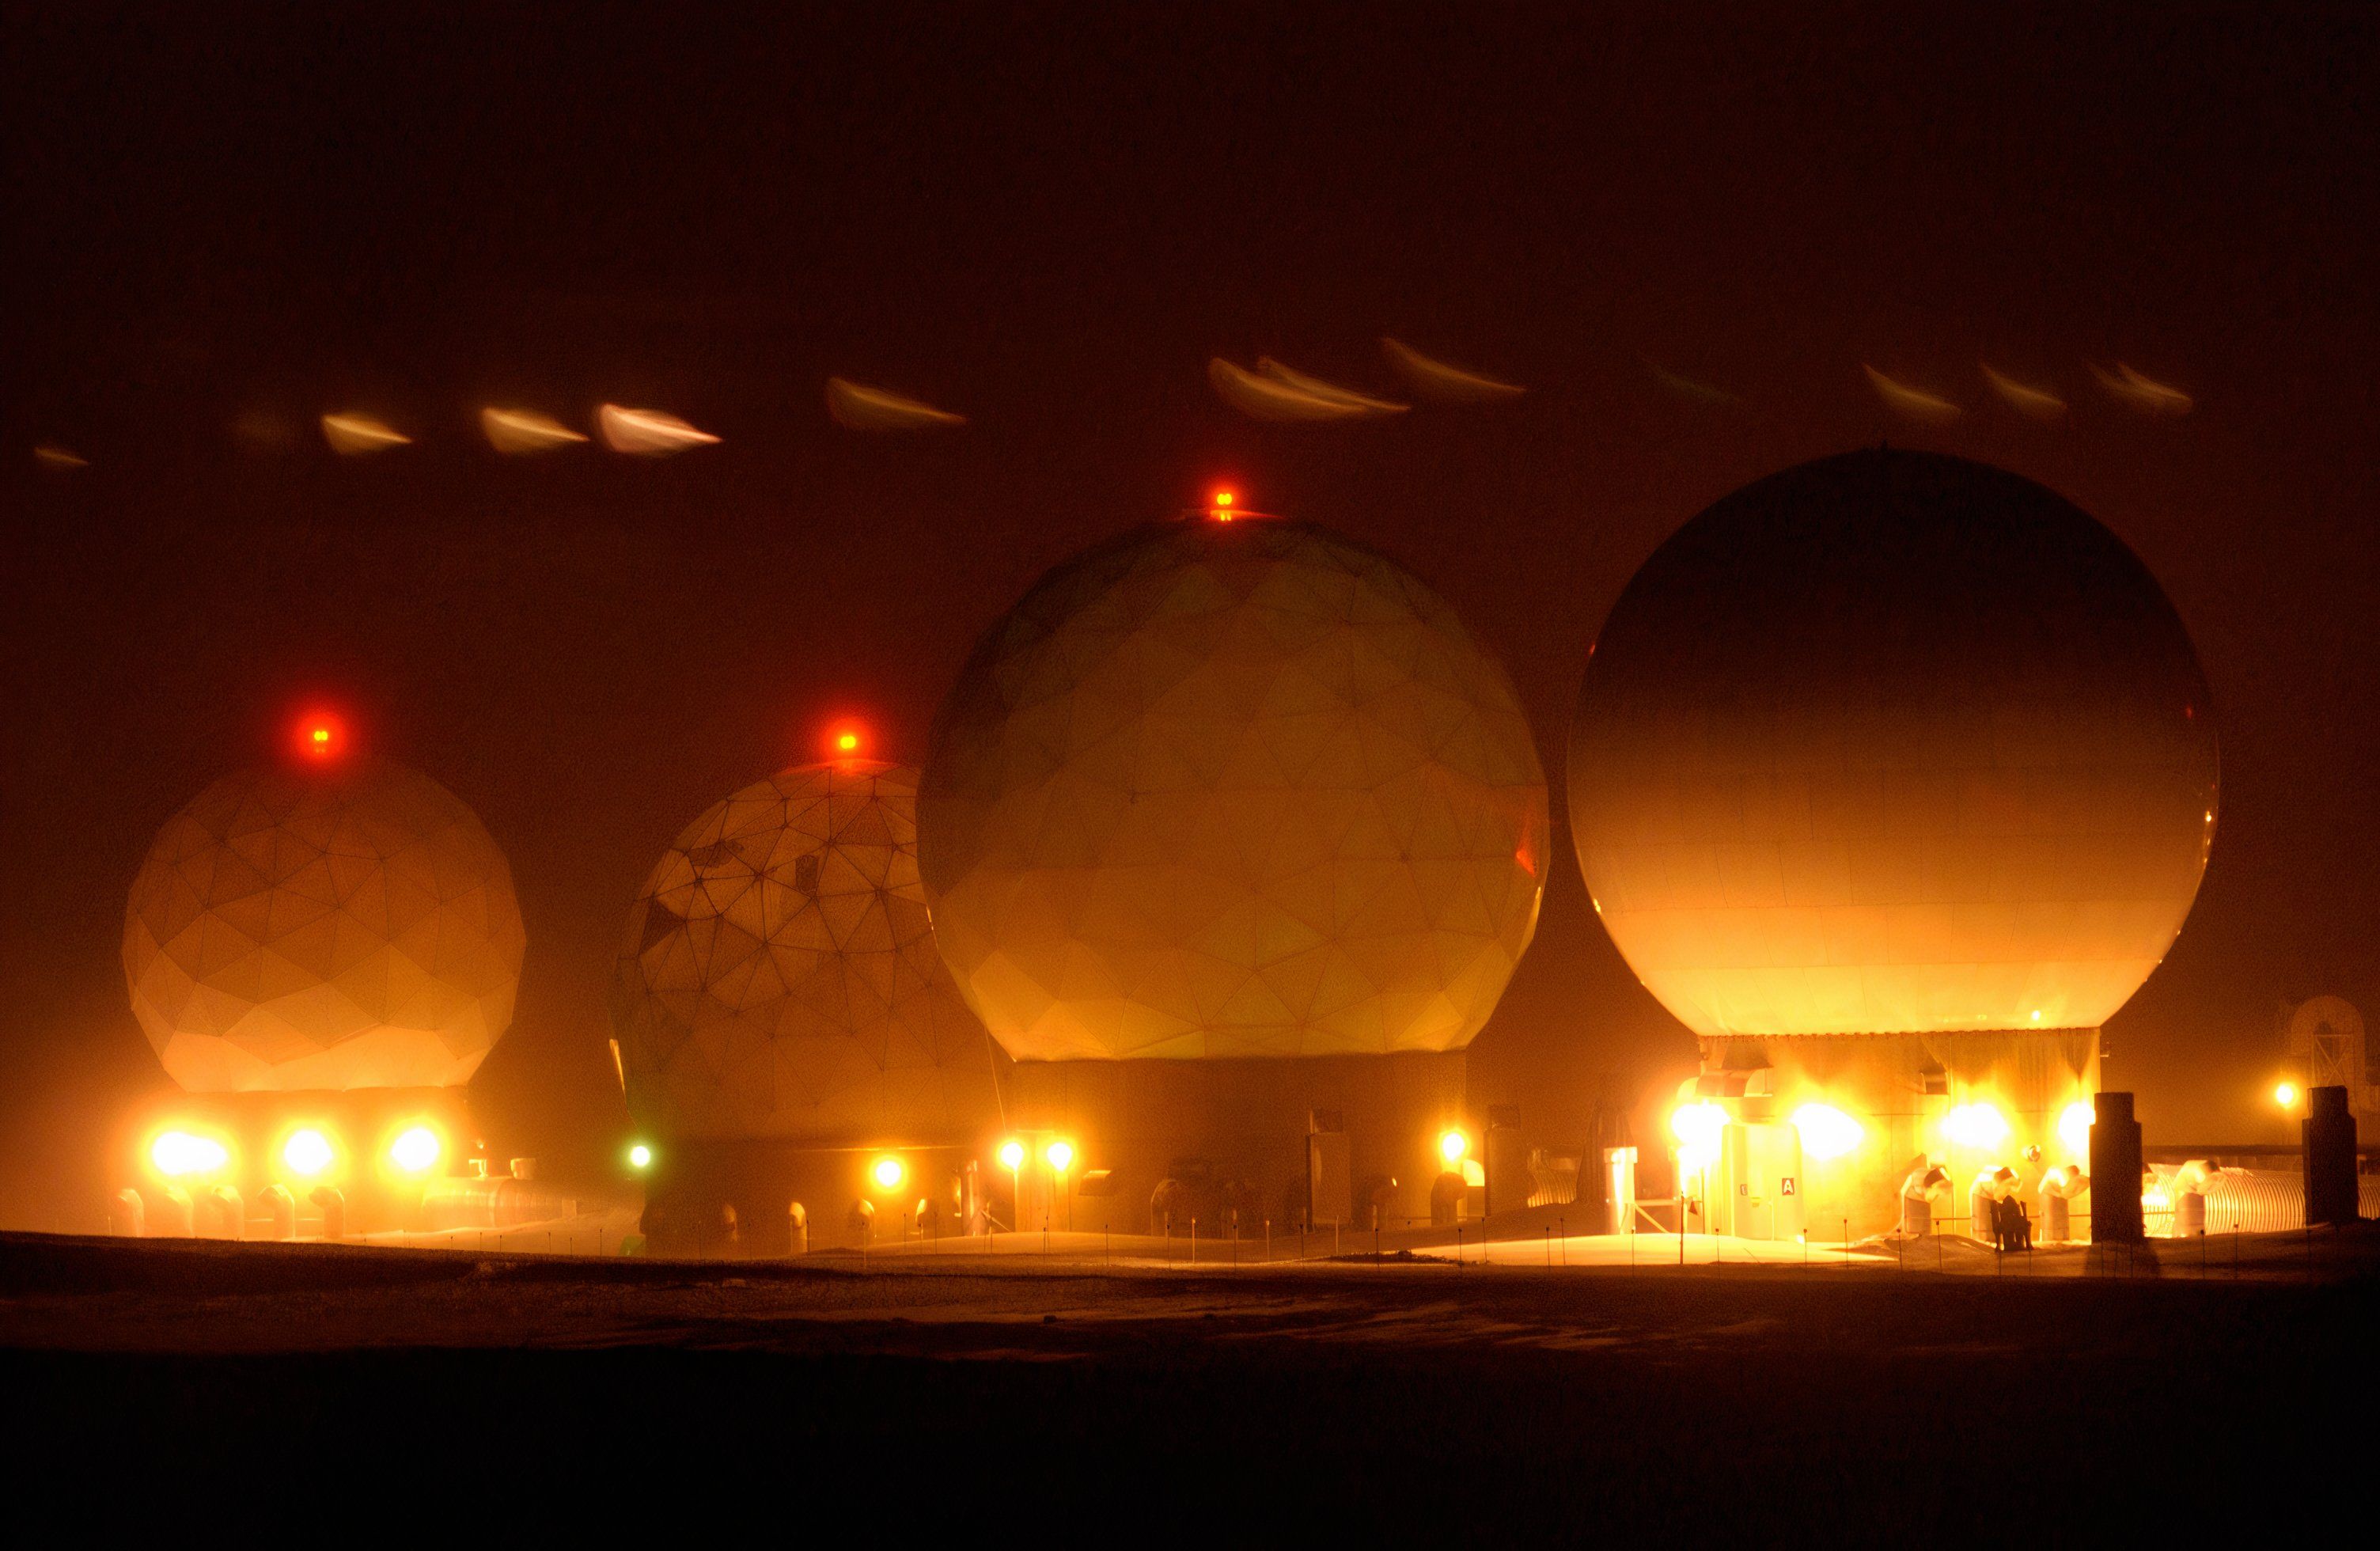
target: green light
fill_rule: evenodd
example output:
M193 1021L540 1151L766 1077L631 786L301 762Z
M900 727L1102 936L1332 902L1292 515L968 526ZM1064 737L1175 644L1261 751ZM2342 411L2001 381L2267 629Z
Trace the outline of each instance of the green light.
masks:
M652 1151L649 1145L640 1143L632 1145L627 1154L628 1160L633 1168L642 1169L648 1167L652 1159Z

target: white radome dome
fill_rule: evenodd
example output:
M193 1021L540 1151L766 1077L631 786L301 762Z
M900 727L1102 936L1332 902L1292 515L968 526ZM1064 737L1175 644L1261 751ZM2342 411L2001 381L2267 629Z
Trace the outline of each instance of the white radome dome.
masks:
M261 767L219 780L168 821L154 841L130 891L121 954L133 1010L170 1076L190 1092L310 1091L452 1086L467 1082L510 1024L526 941L508 863L472 811L438 782L398 763L360 760L325 770Z

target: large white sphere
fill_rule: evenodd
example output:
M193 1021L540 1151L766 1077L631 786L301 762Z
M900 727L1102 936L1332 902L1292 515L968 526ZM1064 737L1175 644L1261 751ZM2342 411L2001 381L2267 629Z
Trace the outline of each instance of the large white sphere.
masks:
M1614 607L1591 655L1572 737L1568 791L1580 861L1602 923L1644 985L1698 1035L1777 1035L2098 1027L2160 963L2192 904L2216 822L2217 753L2207 690L2181 622L2141 561L2100 524L2050 491L2008 473L1951 457L1873 451L1809 463L1738 491L1688 523L1647 561Z
M639 1123L670 1137L717 1140L770 1139L873 1145L967 1142L998 1122L990 1040L960 999L935 948L915 854L915 771L873 760L852 759L791 769L737 793L700 815L660 860L636 900L613 976L612 1003L631 1111Z
M134 1011L171 1077L190 1092L315 1091L455 1085L468 1081L511 1021L526 939L506 860L470 809L431 778L394 762L360 760L327 769L256 768L216 782L164 825L131 887L121 954Z
M1167 523L1132 533L1054 569L982 637L937 718L921 801L920 854L941 946L971 1005L1018 1060L1314 1056L1458 1049L1488 1019L1535 929L1546 855L1545 783L1530 733L1505 674L1443 600L1403 567L1368 549L1300 522L1246 519Z

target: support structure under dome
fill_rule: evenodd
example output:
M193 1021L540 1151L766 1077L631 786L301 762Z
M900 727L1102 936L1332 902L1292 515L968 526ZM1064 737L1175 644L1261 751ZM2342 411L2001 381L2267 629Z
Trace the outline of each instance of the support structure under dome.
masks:
M2053 1173L2085 1161L2102 1026L2156 967L2184 923L2203 875L2217 819L2218 760L2207 688L2183 625L2147 568L2113 533L2055 493L2007 472L1951 457L1879 450L1815 461L1746 486L1691 520L1646 562L1613 607L1590 656L1572 734L1568 778L1573 836L1594 908L1634 974L1701 1040L1701 1074L1680 1097L1678 1165L1711 1225L1740 1232L1881 1233L1900 1221L1946 1219L1990 1237L1975 1213L2012 1194L2030 1203Z

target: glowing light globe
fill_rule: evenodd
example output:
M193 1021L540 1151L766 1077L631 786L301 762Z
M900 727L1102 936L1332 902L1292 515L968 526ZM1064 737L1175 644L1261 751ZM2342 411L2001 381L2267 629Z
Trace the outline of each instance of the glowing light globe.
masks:
M361 760L328 769L257 768L217 781L164 825L130 889L121 954L133 1010L170 1076L190 1092L318 1091L455 1085L467 1082L510 1023L526 939L506 860L471 810L436 782L398 763Z
M920 802L920 857L941 950L965 996L1011 1055L1025 1060L1330 1056L1462 1048L1488 1019L1535 928L1547 842L1544 778L1507 676L1443 600L1396 562L1310 525L1242 515L1142 528L1054 569L982 637L937 718Z
M639 1125L676 1138L871 1144L963 1141L997 1123L990 1040L960 999L934 946L915 851L915 771L856 758L792 769L733 794L695 819L656 866L633 906L611 991L630 1110Z
M1738 491L1689 522L1648 560L1617 602L1593 650L1572 730L1568 790L1580 861L1600 919L1643 984L1696 1034L1749 1036L2098 1027L2160 963L2194 901L2216 821L2217 749L2206 687L2180 620L2140 560L2103 526L2049 491L2003 471L1945 456L1873 451L1809 463Z

